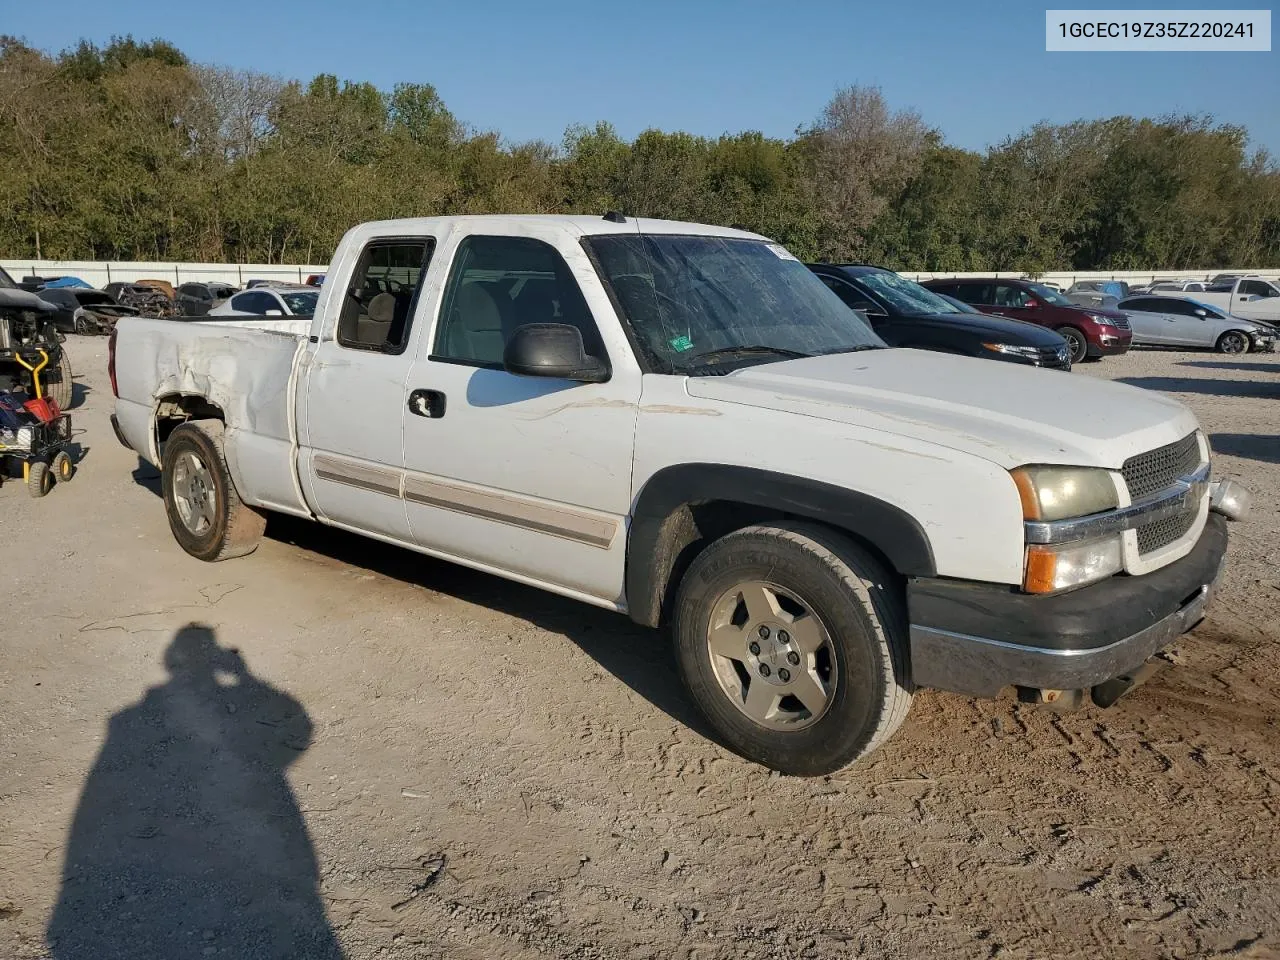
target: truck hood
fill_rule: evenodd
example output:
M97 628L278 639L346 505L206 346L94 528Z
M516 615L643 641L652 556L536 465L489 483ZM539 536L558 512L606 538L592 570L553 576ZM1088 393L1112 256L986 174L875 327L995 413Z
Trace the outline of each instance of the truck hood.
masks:
M688 378L686 389L691 396L814 417L923 441L977 456L1008 469L1029 462L1119 468L1127 458L1182 438L1198 426L1193 414L1182 404L1151 391L1074 374L914 350L880 349L863 352L814 357L747 367L721 377Z

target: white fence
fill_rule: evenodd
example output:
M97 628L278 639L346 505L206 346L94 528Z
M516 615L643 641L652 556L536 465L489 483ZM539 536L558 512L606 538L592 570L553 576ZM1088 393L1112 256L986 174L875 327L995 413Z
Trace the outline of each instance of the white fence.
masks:
M22 260L4 259L0 264L16 281L28 276L73 276L99 288L113 281L130 282L142 279L163 280L175 285L186 282L219 281L242 287L251 279L261 279L278 282L302 283L309 275L326 272L323 265L178 263L170 262L109 262Z
M131 282L141 279L165 280L175 285L185 282L222 281L241 287L251 279L299 283L312 274L325 272L326 265L233 264L154 262L108 262L21 260L0 260L0 265L15 279L31 276L75 276L94 286L101 287L113 281ZM1186 279L1203 280L1223 272L1274 276L1277 270L1217 269L1171 271L1052 271L1041 274L1038 278L1066 287L1077 280L1096 279L1115 279L1137 284L1158 280ZM916 280L970 276L1025 277L1025 272L904 272L904 276Z

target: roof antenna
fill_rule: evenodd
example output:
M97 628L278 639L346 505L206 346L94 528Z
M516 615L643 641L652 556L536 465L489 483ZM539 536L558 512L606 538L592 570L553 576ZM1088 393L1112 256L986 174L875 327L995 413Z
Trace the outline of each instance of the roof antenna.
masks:
M603 217L604 220L613 223L627 223L627 218L623 213L618 211L608 211Z

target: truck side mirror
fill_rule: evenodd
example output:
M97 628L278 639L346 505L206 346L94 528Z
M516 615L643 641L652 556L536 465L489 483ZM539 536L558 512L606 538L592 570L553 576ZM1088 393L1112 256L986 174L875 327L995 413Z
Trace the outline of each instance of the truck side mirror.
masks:
M573 325L557 323L533 323L521 325L513 332L504 349L504 368L509 372L522 376L545 377L595 383L607 381L610 377L610 369L601 359L586 354L580 330Z

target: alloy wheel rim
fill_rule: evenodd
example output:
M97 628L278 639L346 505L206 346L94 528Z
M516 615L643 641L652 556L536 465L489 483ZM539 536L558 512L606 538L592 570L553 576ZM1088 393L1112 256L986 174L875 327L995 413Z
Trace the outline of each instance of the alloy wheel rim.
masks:
M707 649L713 673L722 692L744 715L761 726L775 730L800 730L818 721L828 710L837 687L838 669L829 631L804 600L792 591L770 582L752 580L737 585L724 592L714 605L707 632Z
M182 451L174 465L172 485L174 503L184 527L192 534L202 535L212 527L215 514L215 491L211 473L198 455L190 451Z

